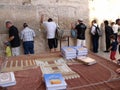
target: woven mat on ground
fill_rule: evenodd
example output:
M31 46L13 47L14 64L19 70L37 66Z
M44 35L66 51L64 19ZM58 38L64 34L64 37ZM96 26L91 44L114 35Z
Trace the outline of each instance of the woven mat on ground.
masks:
M60 53L58 52L57 54L53 53L49 53L48 55L48 53L44 53L39 55L38 54L34 55L23 55L19 56L15 57L17 56L6 58L0 58L0 63L1 61L0 65L1 67L0 66L1 70L0 68L1 72L4 72L17 71L30 69L36 67L36 63L35 60L39 58L39 59L42 58L42 60L47 60L47 61L51 60L56 59L59 57L60 57ZM54 58L53 56L54 54ZM46 57L47 55L47 59ZM5 60L2 60L3 59Z
M69 65L70 68L74 71L80 75L80 78L71 79L67 80L66 81L68 85L67 90L120 90L120 74L117 74L115 71L119 66L107 60L92 53L91 52L88 56L95 59L97 62L97 64L91 66L87 66L83 64L79 63L79 64L74 63ZM44 83L40 86L40 90L45 90L45 86Z
M7 61L2 64L1 68L1 72L5 72L16 71L24 70L36 67L36 64L34 60L10 60L12 61Z
M80 75L80 78L76 78L67 80L66 79L67 85L68 83L67 90L120 90L120 74L117 74L115 71L119 66L109 61L94 54L90 53L89 56L97 60L97 64L91 66L87 66L83 64L79 63L73 63L69 64L69 66L72 70ZM41 73L40 68L33 68L35 69L31 69L20 71L15 72L15 76L17 81L17 85L16 86L8 87L8 90L45 90L45 84L43 80L42 79L42 71ZM50 55L49 53L48 57L54 57L54 55ZM56 53L55 56L56 58ZM2 90L1 88L0 90Z
M58 73L62 73L63 77L67 80L69 79L80 78L80 76L75 72L68 67L66 60L62 59L64 58L58 58L60 59L55 59L49 60L49 61L45 59L46 60L38 59L35 60L37 65L40 66L41 70L43 74Z

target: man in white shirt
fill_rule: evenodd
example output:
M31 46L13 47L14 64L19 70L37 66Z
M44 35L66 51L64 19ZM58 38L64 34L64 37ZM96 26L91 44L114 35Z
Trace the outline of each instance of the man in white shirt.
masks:
M28 23L24 23L23 26L24 28L21 32L21 38L23 41L24 54L34 54L34 40L35 34L34 30L30 29L27 24Z
M55 39L55 34L57 26L56 23L51 19L53 18L49 18L48 21L44 22L43 23L44 15L42 15L41 18L41 23L42 23L44 27L47 32L48 45L50 50L50 52L56 51L56 50L58 43L56 37Z
M113 31L113 32L115 36L115 40L117 41L117 36L119 25L118 27L117 20L115 25L114 23L112 27Z

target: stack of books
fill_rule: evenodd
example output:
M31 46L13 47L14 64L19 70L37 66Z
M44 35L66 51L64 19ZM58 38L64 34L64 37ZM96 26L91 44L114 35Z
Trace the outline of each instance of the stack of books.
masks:
M46 86L46 90L65 90L67 88L67 84L64 79L62 75L63 74L57 73L53 74L44 74L44 78Z
M63 47L61 50L62 56L66 59L72 59L76 58L76 50L72 47Z
M6 87L16 85L16 82L15 77L13 72L8 72L6 73L0 73L0 86L2 87Z
M76 46L77 47L73 47L75 48L77 53L77 57L82 56L86 56L88 53L88 49L84 47Z
M92 65L97 63L96 60L93 59L89 57L83 56L79 56L81 57L77 57L77 59L87 65Z

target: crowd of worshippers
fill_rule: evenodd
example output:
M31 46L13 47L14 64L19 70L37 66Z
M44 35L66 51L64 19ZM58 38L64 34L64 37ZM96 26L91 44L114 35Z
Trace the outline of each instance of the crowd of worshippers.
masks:
M20 36L17 27L15 27L11 21L7 21L6 24L6 26L9 30L9 37L7 41L5 42L4 43L6 47L6 56L16 56L20 55L20 43L22 39L23 48L24 50L24 54L34 54L34 39L36 35L35 34L34 30L33 30L29 27L27 23L24 23L23 26L24 29L20 32ZM112 23L110 25L108 20L105 20L104 22L105 38L106 46L106 50L103 52L107 52L106 53L111 51L110 55L110 59L112 60L116 60L115 56L116 54L118 44L119 46L118 50L120 54L120 19L118 19L114 22L110 22ZM47 32L48 45L50 50L50 52L55 52L58 46L58 41L55 37L56 29L58 26L53 20L52 18L49 18L48 21L44 21L44 15L41 15L40 23L42 24ZM71 25L71 29L75 29L73 30L77 31L76 34L77 43L76 46L82 46L86 47L86 40L85 33L87 29L87 24L86 26L82 19L80 19L76 22L78 23L72 23ZM98 53L99 43L99 38L102 37L102 32L96 20L92 20L90 31L92 44L93 50L91 50L95 53Z
M8 56L16 56L20 55L20 43L22 39L23 48L24 50L24 54L33 54L35 53L34 48L34 39L36 35L35 34L34 30L33 30L29 27L27 23L24 23L23 26L24 29L20 32L20 36L17 27L15 27L11 21L7 21L6 23L6 27L9 31L9 38L4 43L6 48L5 52L7 57ZM106 53L110 52L110 58L113 62L114 61L116 60L115 56L118 49L120 55L120 19L118 19L114 22L109 23L108 19L107 21L106 19L103 24L104 24L105 37L106 49L104 52ZM52 18L49 18L48 21L44 21L44 15L41 15L40 23L42 24L47 32L48 45L50 50L50 52L56 52L56 50L58 46L58 39L56 38L55 37L56 30L58 26L53 20ZM77 42L76 46L81 46L86 47L86 43L87 45L85 34L87 27L83 21L82 19L78 19L77 23L71 23L71 30L77 31L76 32L76 36ZM92 44L93 50L91 50L95 53L98 53L99 43L99 38L103 36L100 28L97 22L97 20L93 20L91 23L90 33L91 37ZM120 73L120 70L118 70L119 71Z
M9 33L9 38L4 42L5 48L5 53L7 57L12 56L16 56L20 55L20 47L21 43L20 42L22 41L24 52L24 54L33 54L35 53L34 48L34 39L36 36L35 31L29 27L27 23L24 23L23 26L24 29L19 33L18 28L17 30L17 26L16 28L11 21L7 21L6 24L6 28L8 29ZM44 15L42 15L41 17L41 21L40 19L41 25L42 23L44 27L47 32L48 45L51 52L55 52L58 45L58 42L56 41L59 41L55 38L55 34L57 26L57 25L53 20L52 18L49 18L48 21L43 21L44 19Z
M17 28L18 27L15 27L11 21L7 21L6 24L6 28L10 29L9 30L9 39L8 37L7 41L4 42L6 49L5 50L6 56L16 56L20 55L20 46L21 44L20 43L22 39L24 51L24 54L34 54L34 40L35 34L34 30L33 30L29 28L27 23L25 23L24 22L23 27L24 28L21 32L19 36L19 32Z
M108 20L105 20L104 22L104 26L105 36L106 50L103 52L107 53L110 52L110 59L114 61L116 60L115 56L118 49L120 55L120 19L116 19L116 21L115 22L111 22L110 25ZM92 36L93 48L93 52L96 53L98 52L99 42L99 37L100 37L103 35L100 33L100 31L101 33L100 28L98 25L96 20L93 20L92 23L91 31L92 35L90 36ZM102 43L105 41L101 42ZM97 31L97 35L96 33Z
M120 59L116 60L116 55L117 49L120 55L120 19L116 19L116 20L115 22L111 22L111 23L107 20L106 19L103 23L103 27L102 25L104 32L105 30L104 34L105 32L104 37L105 35L105 40L106 50L104 52L106 53L110 52L110 58L112 61L116 63L117 61L119 65L120 63ZM100 27L98 25L96 20L93 20L92 23L91 28L91 32L92 36L91 34L93 46L93 51L94 53L98 53L99 42L99 38L103 35L99 32L101 32L100 29ZM118 73L120 73L120 68L119 68L115 71ZM101 43L104 43L103 39Z

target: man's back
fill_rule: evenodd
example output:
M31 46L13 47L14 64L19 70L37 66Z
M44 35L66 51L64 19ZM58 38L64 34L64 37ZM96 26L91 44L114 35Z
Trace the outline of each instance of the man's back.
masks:
M47 32L47 38L50 39L55 38L55 34L56 28L57 26L55 22L44 22L43 25L44 25Z
M11 46L12 47L16 47L20 46L20 41L18 29L14 26L11 26L9 29L9 37L14 36L14 38L11 42L10 40Z
M116 24L115 25L114 24L112 28L114 32L114 33L118 33L118 25Z
M24 29L23 30L21 33L21 39L24 41L33 41L33 39L35 36L35 32L31 29L27 27Z
M85 35L86 25L82 23L81 23L77 25L75 29L77 29L77 38L80 39L85 39Z
M105 26L105 30L106 36L108 36L109 39L111 37L109 36L113 34L113 30L112 27L108 26Z

